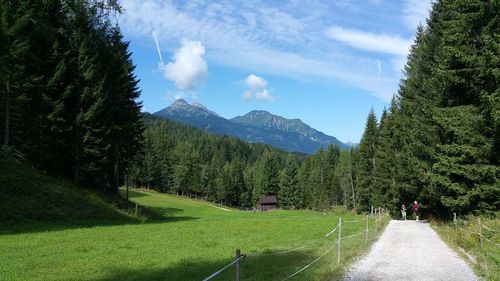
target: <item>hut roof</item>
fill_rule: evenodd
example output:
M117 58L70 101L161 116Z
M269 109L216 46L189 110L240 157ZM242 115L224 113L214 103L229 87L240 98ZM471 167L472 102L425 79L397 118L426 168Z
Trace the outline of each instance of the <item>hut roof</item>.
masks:
M273 195L271 196L261 196L258 200L257 202L261 204L277 204L278 202L277 197Z

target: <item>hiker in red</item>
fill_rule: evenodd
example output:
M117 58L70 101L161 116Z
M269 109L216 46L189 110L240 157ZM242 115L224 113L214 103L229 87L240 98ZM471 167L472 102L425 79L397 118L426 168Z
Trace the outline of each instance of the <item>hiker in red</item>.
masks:
M420 206L417 201L414 201L412 205L412 209L415 216L416 217L416 221L419 221L420 211Z

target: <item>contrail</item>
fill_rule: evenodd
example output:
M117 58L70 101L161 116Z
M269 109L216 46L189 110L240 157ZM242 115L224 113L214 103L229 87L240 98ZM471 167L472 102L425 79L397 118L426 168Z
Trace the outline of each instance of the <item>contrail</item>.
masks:
M155 33L154 32L153 30L152 33L152 34L156 44L156 46L160 60L162 64L164 64L160 50L159 44Z

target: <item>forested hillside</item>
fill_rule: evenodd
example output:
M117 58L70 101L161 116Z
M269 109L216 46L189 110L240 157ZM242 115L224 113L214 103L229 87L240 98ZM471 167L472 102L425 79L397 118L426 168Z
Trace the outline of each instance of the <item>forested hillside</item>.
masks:
M133 73L134 69L127 43L123 41L121 33L116 21L121 8L113 1L85 1L81 0L67 1L56 0L42 1L2 1L0 3L0 53L1 135L3 145L7 150L18 150L30 164L47 173L71 179L75 182L110 192L116 192L129 161L135 153L142 137L142 126L140 122L140 104L135 100L139 97L138 82Z
M138 81L127 43L123 39L116 20L121 8L113 1L54 0L42 1L0 1L0 75L1 113L0 124L3 150L18 157L45 173L71 180L76 183L114 193L122 183L213 201L239 207L252 207L260 195L277 195L282 208L311 208L317 210L328 210L333 205L345 205L359 211L367 211L371 206L386 207L396 212L400 206L419 199L425 212L445 217L452 213L489 212L500 209L500 3L496 1L441 0L435 3L426 25L419 27L405 67L398 93L379 119L372 110L369 114L359 147L343 151L334 146L325 147L313 155L293 154L261 144L250 144L232 137L218 136L140 112Z
M283 208L312 208L318 210L327 210L333 205L345 204L343 198L348 198L348 202L352 207L356 177L352 160L357 154L355 150L342 152L338 147L331 146L313 156L290 153L262 144L250 144L233 137L219 136L185 125L147 114L143 118L146 129L144 135L144 148L135 161L129 175L129 181L131 185L151 188L159 191L200 198L237 207L252 207L261 195L277 195Z
M402 204L418 199L427 211L437 216L449 217L453 211L462 214L474 211L483 212L498 210L500 206L500 55L500 1L448 1L436 2L425 27L419 26L414 44L411 49L405 69L405 75L400 84L399 93L393 100L388 110L384 112L379 123L372 111L369 115L359 149L360 184L358 189L360 208L367 211L369 205L384 205L395 211Z

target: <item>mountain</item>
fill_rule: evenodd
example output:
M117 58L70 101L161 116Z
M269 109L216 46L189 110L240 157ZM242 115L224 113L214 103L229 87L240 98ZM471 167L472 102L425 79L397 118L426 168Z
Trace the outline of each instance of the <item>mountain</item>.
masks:
M233 118L228 120L209 110L203 105L196 103L190 104L182 99L178 99L173 104L166 108L153 114L162 117L221 135L225 135L234 136L249 142L258 142L268 144L289 151L312 153L316 152L321 146L325 147L331 144L338 145L342 148L348 147L334 137L327 135L312 128L298 119L287 119L280 116L277 116L265 111L252 111L247 114Z
M295 133L303 136L314 142L316 142L325 147L331 144L337 145L344 148L344 144L334 137L325 134L316 130L304 123L299 119L287 119L283 117L272 114L266 111L258 110L254 110L242 116L238 116L229 120L238 124L257 127L263 127L286 132L291 133Z
M238 125L228 120L209 110L201 104L190 104L182 99L177 99L173 104L166 108L153 114L155 115L205 130L221 135L235 135L229 132L241 130Z

